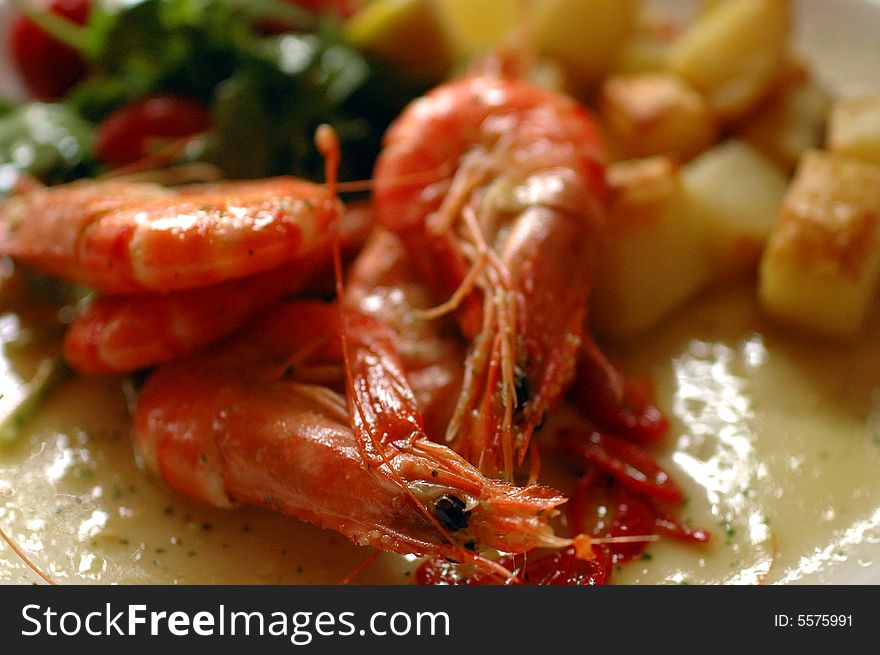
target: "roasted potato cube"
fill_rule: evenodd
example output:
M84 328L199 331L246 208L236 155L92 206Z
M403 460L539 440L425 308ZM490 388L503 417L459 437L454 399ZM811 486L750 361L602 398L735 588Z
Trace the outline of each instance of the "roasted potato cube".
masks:
M739 131L740 136L769 155L789 171L793 171L804 153L822 145L830 99L827 93L805 69L801 69L800 73L785 80L780 88L772 93L745 122Z
M760 295L764 306L770 314L786 322L816 333L837 337L846 337L858 333L880 277L880 167L842 156L812 150L805 155L783 205L780 222L767 247L761 266Z
M836 102L831 110L828 138L830 150L836 153L853 157L871 163L880 165L880 96L847 99Z
M671 159L659 157L651 159L616 163L610 168L609 179L612 189L612 202L609 225L598 259L595 283L591 293L590 309L594 331L603 337L617 339L632 337L651 328L707 284L711 278L711 269L703 253L700 236L690 223L684 200L679 169Z
M719 128L717 119L703 97L678 76L668 73L643 73L645 74L611 76L604 85L600 97L600 113L612 148L620 159L643 158L659 155L670 155L681 161L690 159L709 147L716 140Z
M579 87L584 88L600 80L610 69L619 48L636 23L639 0L538 0L532 3L532 27L535 44L539 53L557 60L565 69L571 78ZM480 5L479 1L471 0L471 4Z
M742 141L730 140L706 152L682 169L683 184L692 220L703 236L705 247L718 277L731 278L755 272L764 246L777 222L780 208L788 186L788 179L783 169L755 148Z
M697 15L703 15L712 11L716 7L721 4L728 0L702 0L698 8Z
M743 116L755 107L773 85L786 59L787 43L790 27L790 9L788 0L728 0L712 7L697 17L673 45L669 54L669 68L688 80L707 97L711 106L726 119L735 119Z
M665 13L649 5L642 5L639 10L634 30L624 39L617 52L611 69L613 73L627 74L662 71L667 69L668 53L672 43L680 32L679 24Z
M615 58L612 68L612 72L621 73L636 73L660 71L666 69L670 44L668 40L649 34L638 33L627 39L623 43Z

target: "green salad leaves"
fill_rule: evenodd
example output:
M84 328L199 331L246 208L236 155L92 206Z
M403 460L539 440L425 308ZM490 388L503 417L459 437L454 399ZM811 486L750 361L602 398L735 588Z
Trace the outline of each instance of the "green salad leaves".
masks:
M28 16L57 39L78 50L87 62L89 74L56 104L33 104L0 110L0 166L13 167L50 183L99 174L107 168L94 151L94 132L113 110L154 94L170 94L198 102L211 112L212 122L199 157L219 166L227 176L237 178L290 174L316 179L322 178L323 164L312 143L314 131L323 122L337 129L343 149L342 179L368 177L386 126L408 101L420 94L432 80L416 82L346 43L338 18L318 17L283 0L107 0L93 3L87 24L79 26L20 1Z

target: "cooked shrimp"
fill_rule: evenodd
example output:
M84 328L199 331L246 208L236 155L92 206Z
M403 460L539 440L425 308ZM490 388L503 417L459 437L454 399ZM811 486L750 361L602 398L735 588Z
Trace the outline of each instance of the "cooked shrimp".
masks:
M286 294L300 291L323 262L299 262L294 266L285 266L268 272L215 285L168 294L146 294L131 296L112 296L96 298L74 319L64 337L63 354L66 362L78 373L89 375L122 374L168 362L205 347L233 333Z
M348 273L345 295L345 304L352 309L379 319L397 333L396 346L421 411L428 436L435 441L442 439L453 412L463 379L466 347L453 321L448 318L429 322L411 320L412 310L431 306L432 293L420 280L417 270L397 236L384 230L377 230L367 242Z
M440 296L451 299L427 317L457 308L462 331L473 342L466 362L465 382L446 438L486 474L512 478L515 465L523 460L532 434L572 378L583 327L594 248L604 222L606 191L604 179L605 150L599 132L585 109L567 97L501 76L476 75L439 87L412 104L390 128L375 170L375 202L378 222L400 235L422 274Z
M37 190L5 200L0 207L0 254L7 254L37 270L111 294L162 292L202 287L271 270L315 251L329 242L329 227L340 210L336 199L323 187L293 178L270 179L171 189L148 183L126 182L80 182Z
M91 302L72 322L64 339L64 356L68 364L78 372L88 374L120 374L164 363L206 347L236 331L283 296L305 290L321 291L319 274L330 270L330 244L309 255L275 270L206 287L164 294L100 297ZM346 208L337 227L343 249L350 254L361 245L372 223L372 209L362 202Z
M219 506L247 503L269 508L339 531L354 542L400 553L429 554L477 563L504 576L504 571L478 554L487 547L516 552L567 541L555 537L547 522L563 498L547 487L519 487L486 478L453 451L426 439L418 410L393 347L394 334L374 318L348 311L343 312L349 358L344 357L338 330L339 312L333 304L285 303L236 338L208 354L159 368L147 381L140 394L134 422L136 440L147 464L179 492ZM345 384L345 364L350 366L350 382ZM348 387L348 402L340 387Z

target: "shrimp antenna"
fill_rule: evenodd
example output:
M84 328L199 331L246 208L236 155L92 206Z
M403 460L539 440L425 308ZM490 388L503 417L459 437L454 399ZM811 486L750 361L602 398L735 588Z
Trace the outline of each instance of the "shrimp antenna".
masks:
M338 179L338 171L341 159L341 149L338 136L333 128L327 124L321 124L317 129L315 135L315 145L324 158L325 162L325 183L329 193L335 201L338 197L339 184ZM339 220L338 215L331 231L335 286L337 302L341 302L344 290L342 264L341 245L338 226ZM343 317L340 311L340 331L343 341L343 349L347 352Z
M0 530L0 536L20 559L36 574L49 585L57 585L56 581L46 574L28 558L28 557L10 537L6 533L1 527Z
M394 470L376 438L368 428L369 424L354 389L354 384L351 368L351 359L344 308L342 306L344 291L341 246L337 219L331 231L334 273L338 312L338 325L345 369L347 394L351 399L365 429L370 432L369 436L375 449L380 455L383 461L398 483L432 522L436 524L444 535L453 543L437 520L414 496L406 483ZM322 124L317 128L314 143L325 159L325 183L331 196L335 200L338 194L338 170L341 158L341 150L337 134L330 125ZM363 570L359 567L340 582L346 584ZM373 557L366 559L364 568L373 562Z
M447 163L432 169L406 174L400 174L394 178L393 184L388 185L395 187L418 186L442 181L450 175L450 167ZM371 179L336 182L337 193L354 193L374 190L375 180ZM316 132L316 140L319 138Z
M382 551L377 549L338 582L338 585L343 586L351 584L355 580L379 558L383 554Z
M394 469L379 441L369 428L369 422L355 392L350 363L351 361L345 314L342 304L344 293L341 247L338 229L338 220L332 231L332 243L335 285L339 310L339 330L346 373L346 386L364 427L368 432L374 447L395 480L434 526L452 544L456 543L446 530L427 508L416 498L407 484ZM315 145L325 158L325 183L331 196L336 198L338 189L338 170L341 157L341 150L337 134L330 125L322 124L318 128L315 135Z
M135 161L113 169L101 175L97 179L105 180L110 179L123 179L136 174L152 172L178 162L181 158L192 145L205 137L205 131L172 140L154 152L146 155ZM214 167L217 173L220 169Z

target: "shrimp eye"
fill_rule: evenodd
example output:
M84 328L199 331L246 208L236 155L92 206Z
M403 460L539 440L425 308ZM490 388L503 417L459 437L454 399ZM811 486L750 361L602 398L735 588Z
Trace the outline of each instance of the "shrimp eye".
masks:
M450 495L445 495L434 501L434 509L436 517L443 527L453 532L467 527L470 511L465 511L466 503L457 497Z

